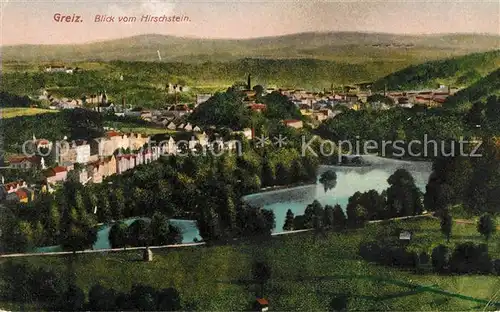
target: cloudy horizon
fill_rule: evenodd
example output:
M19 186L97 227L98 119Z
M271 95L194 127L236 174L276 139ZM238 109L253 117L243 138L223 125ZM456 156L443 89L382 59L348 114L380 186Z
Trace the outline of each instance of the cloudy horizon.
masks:
M243 2L225 1L193 1L187 2L146 0L136 1L114 1L88 0L84 2L58 1L29 2L22 0L1 0L1 19L0 44L4 46L24 44L79 44L117 39L150 34L192 38L229 39L246 39L279 36L310 32L348 32L381 33L401 35L487 34L500 36L500 2L479 0L474 2L444 0L439 2L421 1L400 1L386 2L353 0L333 2L321 1L260 1L256 0ZM189 22L169 23L118 23L118 16L136 17L140 19L141 15L168 16L185 16L189 18ZM53 17L56 13L73 16L79 16L84 22L56 22ZM95 22L95 15L116 17L115 22Z

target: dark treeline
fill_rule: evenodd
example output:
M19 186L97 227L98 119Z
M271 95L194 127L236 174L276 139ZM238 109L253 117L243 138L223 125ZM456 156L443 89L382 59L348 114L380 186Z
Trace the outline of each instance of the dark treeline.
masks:
M2 128L4 140L4 148L9 151L21 153L23 143L33 138L33 135L40 139L46 139L52 141L61 140L66 136L71 140L82 139L89 140L93 138L99 137L104 134L103 125L103 118L99 113L84 109L75 109L73 110L63 110L57 113L40 114L31 116L25 116L10 118L2 120Z
M182 306L180 294L175 288L155 289L150 286L138 283L133 285L129 292L119 292L96 284L90 288L87 295L83 289L76 285L74 281L64 273L46 268L36 268L30 264L7 262L1 266L3 286L0 295L1 299L14 302L43 310L82 311L176 311L188 308Z
M13 94L6 92L0 92L0 107L29 107L34 104L32 100L27 96L21 96Z
M479 80L481 76L477 69L495 70L496 63L500 57L500 51L492 51L484 53L475 53L459 57L442 60L438 60L410 66L389 75L374 82L373 89L381 91L386 87L390 90L416 90L426 88L437 88L439 79L449 79L454 76L455 80L454 83L459 86L467 86Z
M486 244L476 244L472 242L467 242L461 243L452 248L443 245L439 245L434 248L430 254L424 251L420 253L413 251L409 251L405 245L398 241L389 241L387 240L382 242L378 241L367 242L360 245L359 253L365 260L378 263L383 265L392 266L409 269L415 269L421 272L434 272L444 274L495 274L500 275L500 259L492 260L488 253L488 248Z

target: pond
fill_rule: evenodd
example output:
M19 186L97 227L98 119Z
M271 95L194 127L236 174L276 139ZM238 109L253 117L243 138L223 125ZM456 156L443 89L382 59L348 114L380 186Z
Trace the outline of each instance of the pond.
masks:
M296 216L304 213L306 206L316 199L323 205L334 205L338 203L345 209L349 197L358 191L363 192L374 189L380 192L388 188L387 178L400 168L407 169L413 176L418 187L423 193L432 169L432 162L414 162L388 159L372 156L364 156L362 157L372 165L363 167L329 166L320 166L318 173L318 179L325 170L334 170L337 175L337 183L334 189L326 191L320 183L283 189L252 194L242 197L248 203L275 211L276 227L274 232L282 232L287 210L291 209ZM191 220L170 219L172 223L180 228L183 235L183 243L192 243L194 239L201 240L195 221ZM98 231L98 239L93 249L106 249L110 247L108 236L111 225L105 225ZM44 252L60 251L59 246L39 247L36 252ZM140 218L132 218L124 220L128 225Z
M389 187L387 180L397 169L402 168L407 169L413 176L416 184L422 192L425 192L425 188L432 169L432 163L428 162L414 162L380 158L373 156L363 156L363 158L371 164L371 166L359 167L333 166L320 166L318 173L318 180L322 173L328 170L332 170L336 172L337 176L337 184L334 188L325 192L324 187L319 181L315 184L265 192L248 195L244 197L247 202L274 211L276 220L276 225L275 232L282 232L282 228L285 220L287 210L291 209L295 216L304 214L306 206L311 203L316 199L323 205L331 205L340 204L344 210L348 202L348 198L358 191L363 192L374 189L380 192Z

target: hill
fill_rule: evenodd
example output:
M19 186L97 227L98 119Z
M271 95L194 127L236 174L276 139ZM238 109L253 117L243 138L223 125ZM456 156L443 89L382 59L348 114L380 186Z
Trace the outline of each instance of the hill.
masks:
M440 60L426 62L421 64L413 65L388 75L378 80L374 84L374 89L379 90L383 90L385 86L390 90L401 90L429 88L435 88L438 84L452 85L458 87L467 87L473 84L478 83L481 79L500 67L500 50L496 50L483 53L475 53L468 55Z
M157 50L161 52L162 60L167 61L197 62L212 61L224 61L247 57L256 58L312 58L350 62L383 61L415 62L495 49L500 45L500 36L473 34L454 34L413 36L376 33L344 32L309 32L282 36L247 39L211 39L189 38L151 34L98 42L74 45L20 45L3 47L3 62L16 61L26 62L73 61L97 60L102 61L118 60L139 61L153 61L158 59Z
M446 107L455 108L468 108L473 103L479 101L484 101L490 96L500 96L500 67L498 69L492 72L488 75L483 78L478 80L467 88L461 90L454 95L448 98L445 104Z

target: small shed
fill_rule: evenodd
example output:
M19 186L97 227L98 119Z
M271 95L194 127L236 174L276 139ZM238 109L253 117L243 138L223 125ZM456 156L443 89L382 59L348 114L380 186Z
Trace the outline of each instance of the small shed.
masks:
M400 241L407 242L409 242L411 239L412 233L409 231L401 231L399 237Z
M258 311L265 312L269 310L269 305L268 300L267 300L263 298L257 298L254 304L254 311Z

